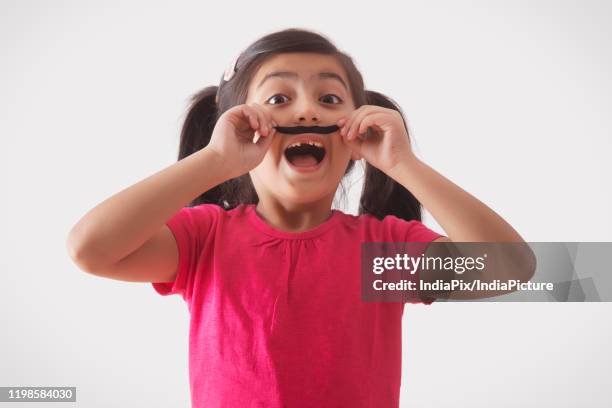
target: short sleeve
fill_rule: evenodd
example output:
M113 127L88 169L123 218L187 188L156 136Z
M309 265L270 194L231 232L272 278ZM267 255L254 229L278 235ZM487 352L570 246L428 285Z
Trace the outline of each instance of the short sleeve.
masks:
M400 233L404 240L403 242L429 242L444 236L436 232L431 229L421 222L417 220L406 221L398 218L398 222L400 223L400 227L401 231ZM401 225L403 223L406 225Z
M445 236L434 231L421 222L417 220L406 221L406 220L393 216L388 216L395 225L398 236L397 242L424 242L429 243L439 238ZM431 305L435 300L435 298L424 298L419 294L419 299L409 299L405 302L413 304L422 303L426 305ZM417 283L420 281L420 270L417 270L415 278Z
M196 283L201 255L207 247L211 245L214 238L214 227L221 208L213 204L203 204L193 207L184 207L171 217L165 224L174 236L178 250L178 267L174 282L153 282L152 284L157 293L164 296L178 294L186 301L190 300Z

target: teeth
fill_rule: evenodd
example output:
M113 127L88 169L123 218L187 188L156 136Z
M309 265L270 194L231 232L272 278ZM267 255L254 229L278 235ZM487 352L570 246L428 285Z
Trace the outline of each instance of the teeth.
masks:
M288 148L292 147L296 147L306 144L312 145L321 148L323 148L323 144L315 141L311 141L307 142L299 142L291 144Z

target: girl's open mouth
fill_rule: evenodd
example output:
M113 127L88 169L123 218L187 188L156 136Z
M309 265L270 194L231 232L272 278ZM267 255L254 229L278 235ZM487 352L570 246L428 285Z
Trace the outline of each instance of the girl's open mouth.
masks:
M291 167L297 171L304 172L308 172L315 171L319 169L326 155L326 151L324 145L320 142L313 140L306 140L303 141L292 143L284 150L284 155Z

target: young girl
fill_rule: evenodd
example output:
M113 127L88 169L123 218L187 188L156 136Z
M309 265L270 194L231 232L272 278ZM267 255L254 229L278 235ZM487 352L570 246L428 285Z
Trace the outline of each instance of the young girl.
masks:
M242 52L224 75L219 85L205 88L194 97L182 130L178 162L101 202L72 228L68 241L69 254L80 268L95 275L126 281L149 282L160 295L180 294L190 311L189 365L192 407L398 407L401 369L401 321L405 303L363 302L360 296L360 246L362 242L499 241L524 242L517 232L496 213L418 159L412 151L404 119L397 105L380 93L365 90L363 80L351 59L319 34L305 30L289 29L263 36ZM360 158L367 161L358 217L331 208L339 183ZM440 235L421 224L421 202L449 236ZM434 297L411 300L431 305Z

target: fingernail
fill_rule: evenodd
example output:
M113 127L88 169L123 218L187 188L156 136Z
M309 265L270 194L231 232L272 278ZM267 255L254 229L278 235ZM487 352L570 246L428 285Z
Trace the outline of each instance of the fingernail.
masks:
M260 137L261 136L258 130L256 130L254 135L253 142L255 144L256 144Z

